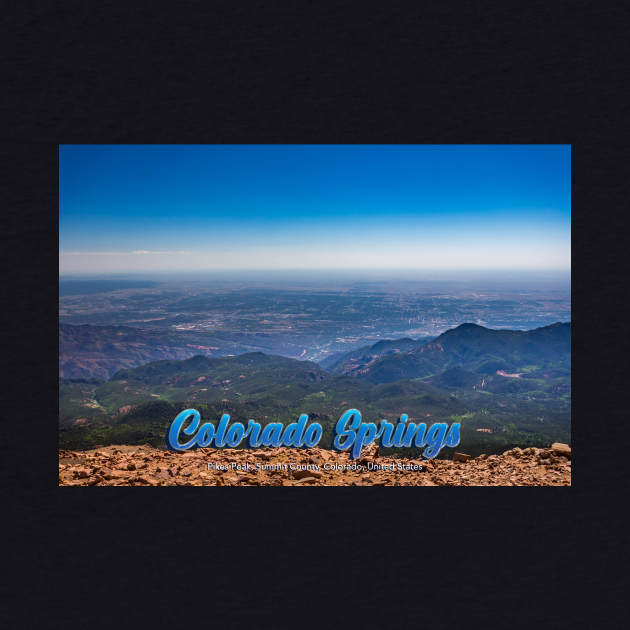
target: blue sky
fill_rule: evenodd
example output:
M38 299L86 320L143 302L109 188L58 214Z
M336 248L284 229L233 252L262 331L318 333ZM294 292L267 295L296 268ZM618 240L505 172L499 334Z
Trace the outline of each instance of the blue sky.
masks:
M64 145L60 147L60 273L84 273L242 269L421 269L570 270L570 146L348 145L167 145Z

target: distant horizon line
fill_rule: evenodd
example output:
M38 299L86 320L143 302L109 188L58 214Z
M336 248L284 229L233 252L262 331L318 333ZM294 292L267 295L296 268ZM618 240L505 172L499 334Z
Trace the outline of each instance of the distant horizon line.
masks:
M475 267L457 268L453 267L437 268L394 267L388 268L371 268L365 267L343 268L339 267L329 268L317 267L313 268L231 268L209 269L200 268L194 269L159 269L143 270L135 269L99 272L74 270L70 271L59 271L59 277L80 275L103 276L111 276L137 274L163 274L167 273L178 274L192 273L196 274L237 273L317 273L321 274L334 272L349 273L371 273L388 274L400 272L413 273L544 273L568 273L572 272L572 267L509 267L501 268Z

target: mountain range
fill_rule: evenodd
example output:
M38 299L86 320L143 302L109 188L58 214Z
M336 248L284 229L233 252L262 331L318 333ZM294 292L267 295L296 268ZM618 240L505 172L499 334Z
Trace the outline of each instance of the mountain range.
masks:
M91 324L75 325L62 323L59 327L59 373L61 378L70 379L107 379L122 368L138 367L152 361L167 359L186 359L202 353L207 356L221 356L258 348L254 346L250 348L245 344L227 339L220 339L220 348L216 345L217 339L202 333L183 331L149 329L118 325L95 325Z
M570 368L571 346L571 323L558 323L528 331L494 330L470 323L465 323L442 334L434 340L418 342L407 338L394 341L381 342L337 357L327 365L323 363L332 373L356 376L377 383L389 382L401 379L436 377L451 368L468 372L480 375L494 374L498 371L513 373L519 369L532 371L532 366L542 373L547 368L566 370Z
M493 330L467 323L446 332L430 342L405 339L379 343L335 358L326 365L255 352L229 357L194 356L183 360L161 360L117 371L108 379L62 379L60 385L60 441L67 448L80 448L108 443L149 443L162 446L164 429L184 406L195 406L205 418L215 422L224 411L236 419L291 422L302 412L321 421L327 435L343 410L359 407L367 420L395 419L402 413L427 422L462 421L462 436L470 452L501 452L510 446L543 445L556 441L570 442L570 323L560 323L529 331Z

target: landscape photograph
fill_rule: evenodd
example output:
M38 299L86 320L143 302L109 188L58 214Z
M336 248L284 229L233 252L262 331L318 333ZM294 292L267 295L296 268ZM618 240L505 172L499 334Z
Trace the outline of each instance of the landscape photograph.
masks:
M59 486L123 486L472 486L571 485L571 148L567 145L60 145L59 158ZM324 429L318 446L310 448L194 448L182 453L168 449L165 437L173 420L186 409L197 409L203 422L216 423L227 413L233 422L289 425L305 414ZM408 422L459 424L460 443L428 458L421 447L370 444L356 461L332 447L336 422L349 409L359 410L364 422Z

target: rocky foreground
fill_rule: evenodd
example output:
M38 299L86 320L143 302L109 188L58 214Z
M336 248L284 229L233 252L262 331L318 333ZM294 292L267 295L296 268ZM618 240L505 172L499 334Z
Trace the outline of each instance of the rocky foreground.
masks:
M453 460L412 460L381 456L375 444L363 451L361 458L353 462L346 453L337 453L320 448L302 449L279 448L250 450L227 450L206 449L177 453L146 446L111 446L85 451L59 450L59 485L66 486L366 486L571 486L571 449L565 444L555 444L549 449L530 448L509 450L501 455L482 455L473 459L467 455L456 453Z

